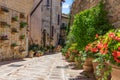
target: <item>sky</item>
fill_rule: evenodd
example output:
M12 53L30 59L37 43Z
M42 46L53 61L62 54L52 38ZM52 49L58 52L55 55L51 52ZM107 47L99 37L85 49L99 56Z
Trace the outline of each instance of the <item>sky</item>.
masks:
M62 6L62 13L69 14L70 10L70 7L73 1L74 0L65 0L65 1Z

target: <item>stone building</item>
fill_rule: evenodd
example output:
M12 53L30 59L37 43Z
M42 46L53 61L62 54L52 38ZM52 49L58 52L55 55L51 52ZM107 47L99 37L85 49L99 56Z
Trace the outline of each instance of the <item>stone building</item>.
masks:
M0 61L2 60L6 60L22 58L27 56L28 55L27 50L28 52L27 42L28 44L27 26L29 26L28 23L28 16L32 7L33 3L33 0L0 0Z
M61 18L62 2L64 0L60 1L62 0L34 0L34 6L31 13L30 18L31 23L30 30L30 39L29 39L31 43L32 45L32 43L36 43L44 47L51 45L52 45L56 46L58 42L60 33L60 28Z
M119 3L120 5L120 0L104 0L105 4L105 8L108 13L108 18L111 23L116 27L120 27L120 13L119 15L120 11L120 7ZM71 13L70 11L71 15L70 21L72 23L70 25L74 24L73 23L75 13L76 14L86 9L88 9L92 7L93 7L98 4L100 0L74 0L74 1L71 7Z
M64 46L65 44L67 34L67 30L66 32L68 26L69 20L69 18L67 14L62 14L61 21L60 31L60 35L59 44Z

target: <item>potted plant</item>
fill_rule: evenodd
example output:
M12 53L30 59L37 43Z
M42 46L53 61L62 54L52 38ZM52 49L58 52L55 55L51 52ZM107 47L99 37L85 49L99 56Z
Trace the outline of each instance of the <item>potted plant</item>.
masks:
M27 26L27 23L22 21L21 23L20 21L20 27L21 29Z
M109 55L108 53L109 57L108 59L109 63L109 64L112 68L111 72L112 80L119 80L120 78L119 74L120 72L120 30L118 29L113 31L109 33L108 32L109 42L108 46L109 48Z
M12 16L12 22L17 21L18 21L18 16L14 16L13 18Z
M4 14L4 12L8 13L9 12L8 8L4 7L1 7L0 12L0 13Z
M0 23L2 28L6 28L11 26L7 23L7 22L1 21Z
M35 51L31 50L29 52L29 57L32 58L33 58L34 52Z
M25 39L25 35L23 34L24 35L20 35L20 40L21 40Z
M9 40L7 35L1 35L0 38L0 40Z
M20 13L20 18L25 19L25 15L22 13Z
M15 27L11 28L11 33L18 33L17 28L13 28Z
M20 47L19 50L19 52L25 52L26 51L24 47Z
M17 45L18 47L17 43L12 43L11 46L11 48L15 50L16 49L18 48Z

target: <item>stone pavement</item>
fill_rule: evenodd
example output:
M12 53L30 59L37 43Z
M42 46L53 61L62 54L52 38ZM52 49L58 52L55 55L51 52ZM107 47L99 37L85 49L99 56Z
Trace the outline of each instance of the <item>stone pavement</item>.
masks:
M94 80L91 76L87 77L89 76L85 76L81 74L80 73L84 72L81 70L75 70L71 69L70 63L66 62L65 61L61 54L62 53L58 53L58 54L45 55L45 56L30 58L26 58L22 60L8 61L4 62L0 62L0 80Z

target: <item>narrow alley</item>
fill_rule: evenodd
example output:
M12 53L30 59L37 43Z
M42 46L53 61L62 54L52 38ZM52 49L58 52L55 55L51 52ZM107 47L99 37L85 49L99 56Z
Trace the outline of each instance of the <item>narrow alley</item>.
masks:
M26 58L22 60L14 61L16 62L12 61L0 62L0 80L94 80L87 76L87 77L82 75L82 74L80 76L80 72L82 73L82 70L73 70L69 68L72 68L72 66L70 66L68 62L65 62L64 57L61 56L61 53L57 53L59 54L44 55L46 56L31 58Z

